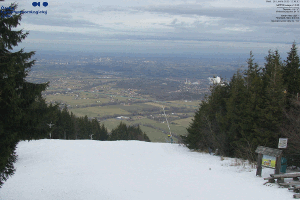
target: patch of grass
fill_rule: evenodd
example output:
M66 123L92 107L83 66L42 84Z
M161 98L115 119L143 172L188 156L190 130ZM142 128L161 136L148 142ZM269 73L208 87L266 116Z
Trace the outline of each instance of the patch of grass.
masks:
M166 142L167 135L163 133L162 132L162 131L156 129L141 125L140 127L143 132L145 132L151 141L152 142ZM178 139L174 138L174 142L177 142L177 140Z
M133 103L130 105L119 105L115 106L125 110L129 112L136 112L143 113L144 111L144 109L149 109L149 113L151 110L151 109L156 108L156 107L142 103Z
M198 108L200 103L202 102L200 101L190 101L192 102L186 101L168 101L172 104L174 104L174 106L190 106Z
M145 104L158 107L161 108L162 108L163 105L161 104L150 102L146 102Z
M154 127L157 127L156 131L157 130L162 131L162 129L165 133L169 133L169 131L168 126L166 122L164 123L162 123L146 118L143 119L135 120L134 123L140 123L141 125L145 125L147 126L148 124ZM182 126L174 125L170 124L170 127L172 134L177 135L184 135L186 132L186 128Z
M189 126L192 121L192 119L195 117L188 117L188 118L171 121L177 124L186 128Z
M166 139L168 139L167 134L168 136L168 128L165 129L165 133L164 134L161 130L146 126L142 125L140 125L141 130L144 132L145 132L152 142L166 142ZM131 121L124 120L110 119L109 119L102 122L101 123L102 125L103 123L106 128L107 126L108 131L110 131L118 126L120 123L121 122L125 123L127 125L132 125L140 123L143 124L150 124L150 123L154 126L153 120L147 119L143 119ZM174 142L176 143L179 141L175 138L173 138Z
M89 117L100 117L108 115L129 115L130 113L122 109L118 108L113 108L108 106L104 106L102 107L90 107L82 108L70 109L75 115L79 116L83 116L87 115Z
M86 105L95 104L108 103L109 101L109 99L103 98L96 98L95 100L91 94L90 97L86 96L81 97L77 97L76 94L70 95L56 94L58 95L47 95L46 98L47 101L53 101L60 102L68 104L72 106L81 105L81 106Z
M125 120L110 119L106 120L102 122L99 123L103 124L104 124L104 125L108 130L109 132L113 131L111 130L114 129L122 122L128 125L131 125L131 123L126 120Z

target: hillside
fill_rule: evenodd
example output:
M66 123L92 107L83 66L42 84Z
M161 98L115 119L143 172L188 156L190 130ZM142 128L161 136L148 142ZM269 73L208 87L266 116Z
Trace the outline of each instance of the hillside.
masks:
M175 200L196 199L211 200L266 199L279 200L292 199L292 193L283 188L278 188L275 184L266 186L263 179L255 176L255 170L248 167L232 166L234 159L225 158L222 162L220 157L198 152L190 152L187 148L174 144L141 142L137 141L121 141L107 142L84 140L37 140L39 141L19 142L17 150L18 158L15 175L8 180L0 191L0 199L7 200L95 200L101 199L106 200L151 200L170 199ZM272 171L263 169L263 173L266 178Z

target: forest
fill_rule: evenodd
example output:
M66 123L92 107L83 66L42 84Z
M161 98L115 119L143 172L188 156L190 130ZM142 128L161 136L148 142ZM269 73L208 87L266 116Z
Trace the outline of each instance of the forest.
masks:
M259 146L264 146L272 148L277 148L279 138L288 138L288 148L284 150L284 156L288 157L291 162L289 164L299 164L299 151L300 137L299 133L300 129L299 125L300 109L299 95L300 89L300 64L295 41L288 53L286 60L282 61L279 52L269 50L268 54L265 58L264 68L260 68L258 64L254 62L254 55L250 51L250 57L247 61L247 69L243 71L237 71L229 81L224 81L211 87L211 93L205 97L195 115L192 122L187 130L188 134L185 136L181 136L186 144L190 149L198 149L206 152L208 148L216 150L222 155L226 156L243 158L252 161L256 160L255 149Z

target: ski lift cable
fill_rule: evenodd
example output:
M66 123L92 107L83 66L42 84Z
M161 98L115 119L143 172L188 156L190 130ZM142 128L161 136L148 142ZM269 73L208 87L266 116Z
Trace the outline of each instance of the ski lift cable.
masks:
M170 134L170 138L172 138L172 134L170 128L167 118L166 114L165 113L164 106L162 106L164 113L167 123L169 130Z

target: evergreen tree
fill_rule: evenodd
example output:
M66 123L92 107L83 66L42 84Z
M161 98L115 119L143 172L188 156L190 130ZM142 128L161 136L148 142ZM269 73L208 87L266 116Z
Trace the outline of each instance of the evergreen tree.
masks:
M67 106L66 106L61 110L58 104L54 105L50 104L47 108L47 111L43 118L43 123L39 123L41 127L44 127L43 134L39 134L37 138L43 138L48 137L47 134L52 133L52 139L90 139L93 134L93 139L98 140L108 140L108 133L106 127L103 125L101 126L96 118L89 120L87 116L81 117L77 117L71 112L69 112ZM55 125L50 129L47 125L51 123Z
M47 131L47 138L50 138L50 132L51 134L51 138L53 138L53 131L55 131L56 126L58 126L60 125L56 123L58 122L60 113L59 106L58 104L53 105L51 102L49 106L48 104L48 111L45 119L45 123L47 127L46 129ZM54 126L51 126L50 128L49 124L54 124Z
M247 61L248 66L246 70L242 73L238 71L232 78L228 85L214 85L211 90L211 94L204 100L196 113L192 122L188 128L188 135L182 137L187 146L192 149L197 149L206 150L210 148L214 149L218 148L220 153L224 155L244 158L254 161L256 156L255 152L256 146L262 146L275 147L277 143L282 123L283 109L285 105L285 99L283 75L283 66L278 51L273 52L269 51L269 55L266 58L265 68L263 70L259 68L258 64L254 62L254 56L250 51L250 57Z
M285 106L286 101L285 100L284 86L283 75L283 64L281 60L280 56L277 50L274 53L269 50L269 55L265 58L266 60L265 67L263 71L264 84L263 89L263 93L264 91L263 97L262 108L260 112L261 117L260 118L260 130L261 128L260 134L263 139L263 144L267 146L275 148L277 146L281 124L282 124L283 110Z
M110 140L128 140L127 125L122 122L120 122L120 123L117 128L116 128L111 131Z
M146 133L143 134L144 138L144 141L149 142L151 142L150 138L148 137Z
M73 133L74 129L71 118L71 116L66 105L65 105L61 113L62 124L63 138L64 139L71 139L71 134Z
M85 123L84 122L84 117L79 117L78 119L77 117L78 131L77 139L85 139L86 135Z
M299 92L300 94L300 71L299 66L300 68L300 62L299 57L297 51L296 43L294 42L290 51L288 54L287 60L285 60L285 65L283 68L283 78L287 93L288 98L296 97ZM288 99L288 103L290 102Z
M1 9L0 16L0 114L0 166L0 187L14 172L13 164L16 159L15 149L19 140L23 138L33 138L33 135L28 135L30 130L37 126L38 121L34 113L36 100L41 98L41 92L46 89L47 84L35 84L27 82L25 79L30 69L33 65L35 60L29 61L34 52L25 53L23 49L18 51L12 52L13 48L17 46L28 34L28 32L24 33L23 30L12 30L20 24L21 16L23 14L12 14L12 17L6 18L4 13L17 9L17 4L11 4L10 8ZM24 124L24 120L27 118L32 118L26 126Z
M226 146L228 147L227 154L229 156L236 156L236 150L243 146L241 140L244 136L244 130L248 128L249 119L247 119L247 114L246 112L247 108L248 92L247 85L249 89L249 85L244 82L251 82L249 80L245 81L243 75L238 71L232 78L229 84L230 92L229 97L226 101L227 112L225 117L226 121L226 132L228 143Z
M125 123L121 122L120 123L115 129L113 129L109 138L109 140L113 141L116 140L137 140L150 142L150 140L148 136L144 133L142 131L139 126L129 126L127 127Z
M55 124L52 129L52 134L51 139L59 139L63 138L63 125L62 112L59 108L58 106L57 108L54 113L55 113L56 119L56 120L52 122Z
M47 131L48 127L47 123L48 119L48 114L51 110L52 109L46 105L45 99L43 99L40 95L32 105L27 109L26 110L26 115L22 117L21 121L20 122L20 126L23 127L23 131L20 133L19 138L21 140L28 140L46 138L48 137L48 133ZM28 117L28 115L30 116L32 117Z
M234 141L237 146L235 150L235 154L233 155L244 158L251 160L255 160L255 155L254 151L259 144L260 134L257 130L259 129L261 106L263 92L262 88L263 86L261 68L259 68L258 64L254 62L254 57L251 51L250 53L250 57L247 62L248 66L247 70L244 73L244 78L246 84L244 94L245 96L241 104L240 109L241 114L240 129L238 134L241 136L237 141Z
M74 133L73 131L73 135L72 138L76 140L78 139L78 137L80 130L78 123L78 119L77 118L74 114L75 113L71 112L71 119Z
M99 140L104 141L108 140L109 137L107 129L104 125L103 123L101 126L99 138Z
M220 84L214 84L211 88L211 95L206 97L206 98L201 104L198 111L195 114L193 121L188 129L187 128L188 133L187 137L182 136L183 141L186 143L189 148L196 149L206 150L209 148L218 149L223 152L227 150L224 144L226 143L227 139L224 130L224 121L223 117L226 113L226 101L224 100L228 98L228 86L225 82Z
M100 125L97 119L95 117L94 120L93 118L91 122L92 124L92 130L91 134L93 135L93 139L98 140L100 139L100 135L101 129Z
M284 115L283 122L281 128L281 133L283 136L288 138L288 144L287 149L284 150L285 157L288 158L288 163L289 165L300 166L300 162L299 158L300 152L300 102L295 100L294 99L291 103L292 107L288 109L284 109Z

